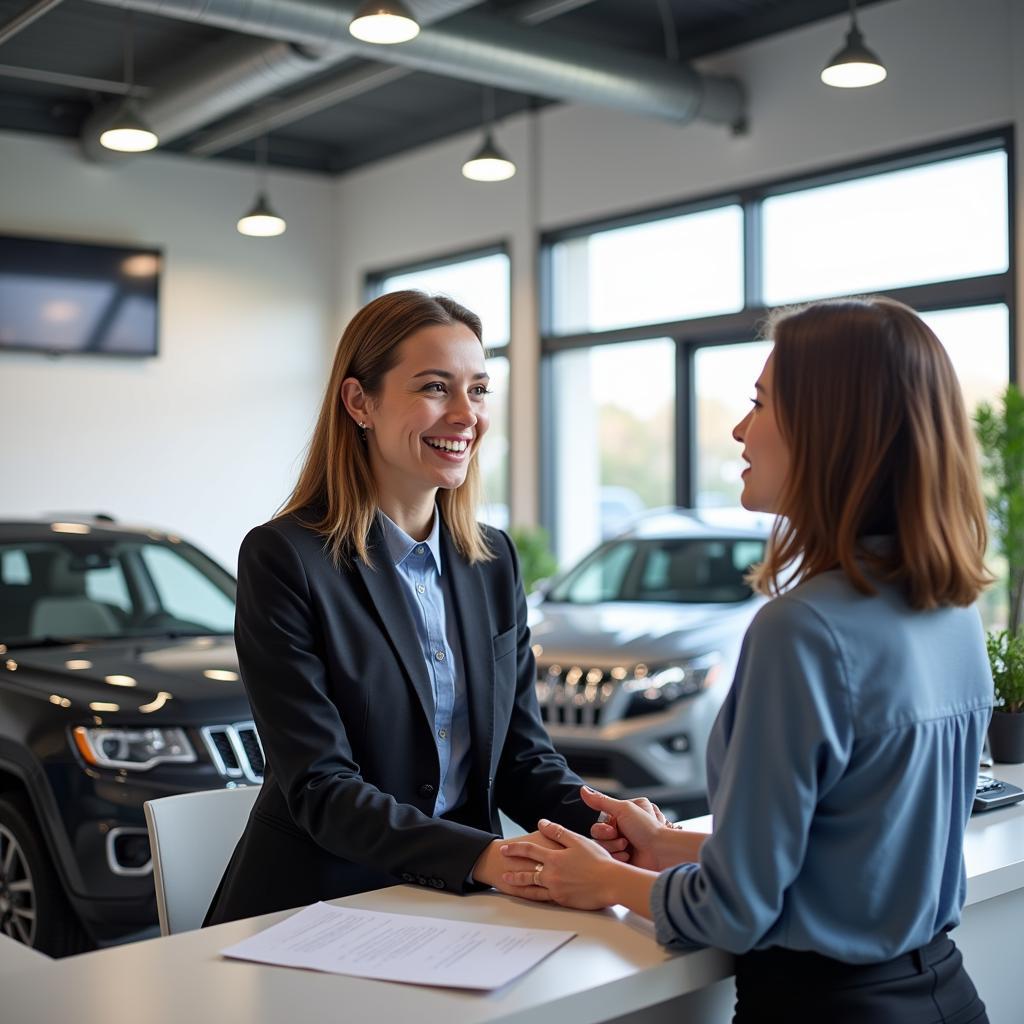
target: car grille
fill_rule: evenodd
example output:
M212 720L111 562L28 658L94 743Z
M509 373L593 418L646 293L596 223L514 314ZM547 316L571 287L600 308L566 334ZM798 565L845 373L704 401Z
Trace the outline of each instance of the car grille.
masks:
M607 720L607 703L615 694L619 684L600 668L583 669L579 667L572 667L563 673L560 666L539 667L536 690L542 718L548 724L573 727L595 727Z
M243 722L234 724L202 727L201 732L212 761L221 775L229 779L244 779L250 782L262 783L265 765L263 749L253 722Z

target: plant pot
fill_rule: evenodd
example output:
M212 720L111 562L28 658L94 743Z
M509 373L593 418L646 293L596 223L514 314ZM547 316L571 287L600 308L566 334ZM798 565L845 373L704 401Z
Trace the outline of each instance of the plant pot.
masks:
M992 757L995 761L1012 764L1024 763L1024 713L1012 713L994 710L988 732Z

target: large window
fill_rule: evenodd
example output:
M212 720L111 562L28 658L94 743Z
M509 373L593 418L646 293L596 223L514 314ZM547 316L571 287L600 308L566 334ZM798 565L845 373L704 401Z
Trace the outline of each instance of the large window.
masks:
M667 501L690 506L737 505L741 488L739 446L730 438L734 425L743 417L771 344L761 340L763 323L773 307L833 296L883 292L920 310L949 352L971 413L980 401L996 399L1012 375L1012 278L1008 179L1009 135L998 133L923 152L899 154L888 160L701 200L699 204L555 232L545 238L543 512L562 565L644 509ZM602 512L602 495L617 492L621 517L612 523Z
M508 346L510 333L510 271L508 254L503 250L494 249L367 275L368 297L404 289L414 289L449 296L481 317L483 329L483 340L488 352L487 366L492 394L488 398L490 426L479 453L483 473L485 505L480 518L502 528L509 526L509 404L508 400L509 372Z

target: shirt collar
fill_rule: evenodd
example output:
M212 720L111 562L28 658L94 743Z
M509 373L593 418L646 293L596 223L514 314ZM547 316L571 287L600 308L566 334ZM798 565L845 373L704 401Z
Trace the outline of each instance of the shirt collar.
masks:
M382 511L378 510L388 551L394 565L399 566L423 544L429 551L439 575L442 570L440 547L440 515L435 507L430 535L423 541L417 541L400 528Z

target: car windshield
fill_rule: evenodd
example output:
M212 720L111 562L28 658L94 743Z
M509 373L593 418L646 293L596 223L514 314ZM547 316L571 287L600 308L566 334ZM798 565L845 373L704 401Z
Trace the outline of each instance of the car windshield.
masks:
M750 598L752 591L744 578L751 566L763 558L765 541L757 538L679 538L645 539L623 538L601 546L566 575L552 588L547 597L551 601L578 604L593 604L603 602L732 603Z
M0 641L10 647L69 642L82 639L227 634L233 629L235 585L231 575L186 543L138 538L107 540L71 536L37 541L0 543Z

